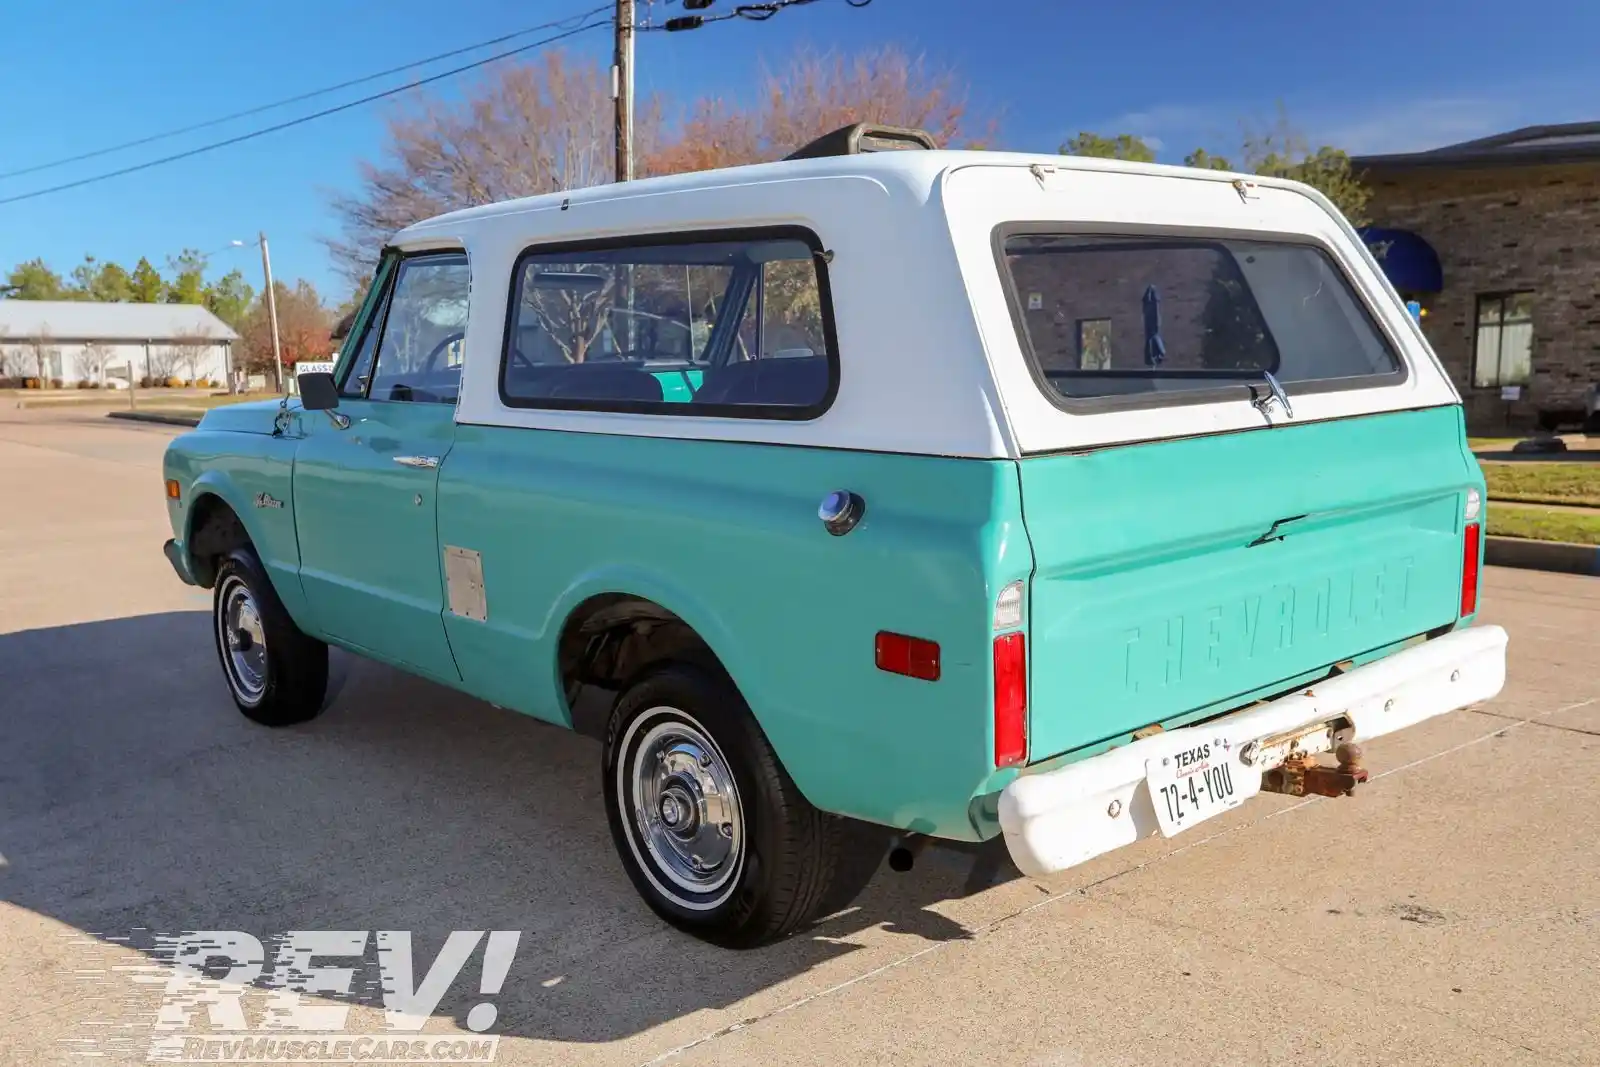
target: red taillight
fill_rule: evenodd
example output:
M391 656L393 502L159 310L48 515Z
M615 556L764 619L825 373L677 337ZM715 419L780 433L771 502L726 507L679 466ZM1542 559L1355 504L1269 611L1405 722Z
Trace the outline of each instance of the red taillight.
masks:
M1476 523L1466 525L1463 552L1461 596L1459 614L1463 617L1472 614L1476 611L1479 574L1480 542L1480 525Z
M1027 716L1026 645L1024 634L1017 632L995 637L993 646L994 668L994 722L995 766L1002 767L1025 763L1027 758L1026 720Z
M896 633L877 632L875 644L876 665L880 670L929 681L937 681L940 676L940 649L937 643Z

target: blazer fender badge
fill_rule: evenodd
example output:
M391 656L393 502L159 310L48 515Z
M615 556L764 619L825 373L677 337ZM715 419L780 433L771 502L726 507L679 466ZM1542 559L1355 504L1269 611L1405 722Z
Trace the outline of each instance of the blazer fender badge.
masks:
M254 499L254 505L258 508L283 508L283 502L264 492L256 495Z

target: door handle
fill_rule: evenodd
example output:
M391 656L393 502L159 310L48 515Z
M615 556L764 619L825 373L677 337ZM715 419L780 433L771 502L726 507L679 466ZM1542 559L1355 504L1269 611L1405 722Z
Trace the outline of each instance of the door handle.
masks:
M408 467L420 469L434 469L438 467L441 457L433 456L396 456L392 459L397 464Z

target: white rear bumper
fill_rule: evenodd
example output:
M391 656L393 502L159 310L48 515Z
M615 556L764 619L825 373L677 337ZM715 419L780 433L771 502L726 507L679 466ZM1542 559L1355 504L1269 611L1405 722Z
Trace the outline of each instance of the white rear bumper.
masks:
M998 816L1010 854L1022 873L1036 876L1064 870L1156 832L1159 826L1145 781L1146 761L1208 739L1223 738L1234 755L1246 744L1339 718L1350 721L1357 741L1386 735L1429 718L1494 697L1504 685L1507 633L1498 626L1477 626L1439 637L1276 700L1203 723L1151 736L1054 770L1020 776L1002 792ZM1279 757L1234 766L1235 778L1251 796L1260 789L1260 775L1283 761Z

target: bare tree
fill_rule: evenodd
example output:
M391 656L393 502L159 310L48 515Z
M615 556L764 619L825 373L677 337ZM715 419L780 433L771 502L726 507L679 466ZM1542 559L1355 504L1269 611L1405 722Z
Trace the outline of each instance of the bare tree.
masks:
M161 385L174 376L174 372L178 369L181 354L176 347L169 346L161 349L149 349L147 364L148 374L153 384Z
M978 147L995 134L994 120L982 122L974 133L961 80L954 70L932 64L893 45L849 55L801 49L784 66L763 73L754 107L735 106L717 98L697 102L678 136L646 158L645 170L653 175L777 160L822 134L860 121L922 129L931 133L942 147Z
M340 268L352 281L370 272L376 252L397 229L447 211L524 196L583 188L613 179L612 103L607 73L592 60L553 51L528 64L496 66L458 102L420 94L388 118L388 140L381 163L361 163L358 189L332 201L342 235L328 243ZM668 123L669 103L657 96L642 102L635 112L635 149L641 175L649 176L777 159L824 132L860 120L928 129L943 145L975 146L993 134L993 122L973 124L958 74L892 46L854 54L800 51L786 64L763 75L750 104L711 99L697 101Z
M608 77L591 59L574 58L559 50L545 53L529 64L493 67L478 83L467 88L460 103L420 94L388 116L388 142L382 163L361 162L358 191L334 198L332 207L341 220L342 237L329 243L338 265L353 280L371 271L375 252L398 228L446 211L523 196L587 187L612 180L612 103ZM635 118L645 145L658 123L659 108L647 102Z
M99 342L89 342L82 347L77 361L80 374L86 379L103 385L107 366L113 352L109 346Z
M37 332L25 339L23 344L24 350L31 358L35 375L39 380L41 389L50 387L51 380L54 376L53 371L61 351L53 343L53 337L47 324L43 324Z
M203 326L194 331L173 337L171 348L173 354L174 368L180 368L186 372L183 376L186 380L193 381L199 378L199 367L202 361L210 352L215 342L210 330Z
M27 357L23 349L15 347L2 347L0 351L0 378L11 379L17 379L22 377L26 374L27 364Z

